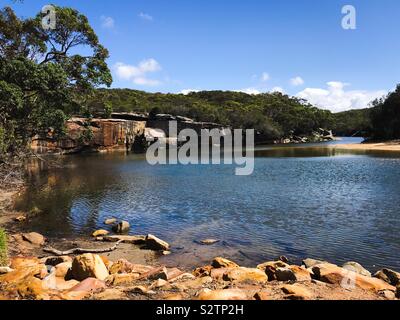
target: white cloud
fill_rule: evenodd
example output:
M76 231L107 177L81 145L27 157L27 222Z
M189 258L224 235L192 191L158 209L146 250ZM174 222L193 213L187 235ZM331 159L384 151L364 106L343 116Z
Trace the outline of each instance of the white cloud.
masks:
M283 94L285 93L284 89L281 87L275 87L271 89L270 92L279 92Z
M261 93L258 89L251 87L242 89L238 90L234 90L237 92L241 92L252 95L257 95Z
M291 85L295 86L299 86L304 84L304 80L299 76L295 77L291 79L290 80Z
M325 109L331 110L333 112L339 112L354 109L360 109L368 107L368 104L375 99L383 96L387 94L387 91L383 90L372 91L358 90L350 90L346 91L345 88L351 84L335 81L327 82L327 88L307 88L297 94L297 97L308 100L310 103Z
M180 94L187 95L192 92L198 92L201 90L195 89L185 89L181 91L180 90Z
M104 28L110 29L114 28L115 24L115 22L113 18L111 17L101 16L102 26Z
M113 68L115 73L117 77L123 80L131 81L137 85L148 86L156 86L161 84L161 81L147 78L148 73L154 73L162 69L160 64L154 59L151 58L141 61L137 66L133 65L125 64L121 62L116 63Z
M148 14L141 12L138 16L142 19L148 21L152 21L154 20L152 16Z
M261 81L265 82L269 80L270 79L270 75L266 72L263 72L261 76Z

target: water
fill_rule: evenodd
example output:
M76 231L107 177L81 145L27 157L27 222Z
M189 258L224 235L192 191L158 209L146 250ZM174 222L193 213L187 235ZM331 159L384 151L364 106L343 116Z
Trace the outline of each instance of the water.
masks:
M111 217L128 220L132 227L131 234L154 234L172 244L173 254L163 258L165 263L176 264L186 267L209 263L213 257L220 255L230 258L244 265L250 266L285 255L296 263L307 257L323 259L336 263L342 263L350 260L359 262L372 271L386 266L400 271L400 210L400 157L391 153L339 152L320 144L304 146L257 147L254 175L239 177L234 175L234 167L225 165L184 166L180 165L149 166L142 155L123 154L85 155L62 157L65 167L46 170L36 166L31 167L31 187L18 203L22 210L38 206L45 212L26 227L50 237L70 237L88 235L96 229L105 228L102 221ZM195 242L207 238L221 239L217 245L203 246ZM356 137L341 143L360 142Z

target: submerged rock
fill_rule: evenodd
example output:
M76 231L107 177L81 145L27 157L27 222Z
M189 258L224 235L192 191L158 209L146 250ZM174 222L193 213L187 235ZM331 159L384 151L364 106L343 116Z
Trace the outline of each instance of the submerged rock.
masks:
M200 243L204 245L212 245L219 242L221 240L213 239L203 239L205 240L201 240Z
M109 234L109 231L105 230L100 229L102 230L97 230L94 232L92 234L93 237L97 237L104 236Z
M125 221L121 221L121 222L114 226L113 227L113 231L117 233L125 233L129 231L130 227L130 226L129 222Z
M117 219L113 218L109 218L111 219L106 219L104 222L104 224L108 225L112 225L116 223L117 221Z
M110 275L103 261L100 256L88 253L78 256L73 260L71 274L74 279L81 281L87 278L95 278L100 280L104 280Z

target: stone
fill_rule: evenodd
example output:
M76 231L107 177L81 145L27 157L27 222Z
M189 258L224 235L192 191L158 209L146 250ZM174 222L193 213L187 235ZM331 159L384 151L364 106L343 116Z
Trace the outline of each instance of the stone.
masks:
M246 281L261 282L266 282L268 281L268 277L264 272L259 269L255 268L246 268L240 267L238 268L234 268L227 272L223 275L223 280L228 281L233 281L242 282Z
M20 222L25 222L27 219L27 217L23 215L19 216L18 216L14 218L14 221L18 222L22 223Z
M59 264L54 267L54 272L56 277L58 277L65 278L70 271L71 271L72 267L72 263L71 261L69 262L64 262Z
M223 280L225 274L231 270L236 269L234 268L216 268L211 270L210 275L214 280L221 281Z
M0 275L9 273L15 271L15 270L8 267L0 267Z
M104 224L108 225L112 225L116 223L117 221L117 219L113 218L109 218L111 219L106 219L104 222Z
M117 286L120 285L129 285L135 282L140 278L140 274L138 273L130 273L126 274L114 274L106 278L106 283L109 285Z
M199 301L200 300L206 301L219 300L225 301L232 300L247 300L248 298L247 293L239 289L232 289L214 290L214 291L207 289L202 289L198 296Z
M180 294L174 293L170 294L172 293L168 294L167 294L163 296L162 295L162 300L171 301L179 301L184 299L182 295Z
M388 300L392 300L396 299L396 295L395 292L388 290L381 290L383 291L379 291L378 294L383 297L387 299Z
M397 285L396 290L396 298L400 299L400 285Z
M177 283L175 283L172 285L173 287L182 291L190 290L195 289L199 289L203 287L203 286L207 284L211 284L213 282L213 278L212 278L208 276L204 276L206 277L196 278L195 279Z
M145 242L145 240L146 236L142 235L131 235L133 236L127 235L111 235L113 236L106 235L108 236L98 237L97 236L96 240L101 241L111 242L115 242L122 241L123 243L136 244L138 245L146 243Z
M203 239L205 240L201 240L200 243L204 245L212 245L219 242L219 240L215 239Z
M35 232L30 232L32 233L26 233L22 234L23 239L28 242L34 245L41 246L43 246L44 245L46 240L44 236L40 234Z
M88 253L75 257L72 263L72 267L71 274L74 279L81 281L87 278L95 278L100 280L104 280L110 275L102 259L97 255Z
M196 279L197 278L193 275L189 273L184 273L180 274L180 275L169 280L171 282L181 281L192 280Z
M279 257L279 260L285 263L289 263L289 259L285 256L283 255Z
M126 260L127 259L119 259L110 266L109 270L110 274L118 274L129 273L133 272L134 268L134 265Z
M167 256L165 255L169 255L173 252L169 251L162 251L162 255Z
M276 280L281 281L311 281L311 274L309 271L298 266L290 266L286 268L277 268L275 274Z
M150 291L144 286L136 286L131 288L128 290L132 293L140 294L145 295Z
M266 262L257 266L258 269L262 270L267 274L269 281L277 280L276 276L276 272L277 268L287 268L290 266L289 265L281 261L272 261L270 262Z
M38 258L34 257L15 257L11 259L10 267L13 269L23 269L36 266L41 264L41 262Z
M166 267L162 267L164 268L156 269L156 272L153 273L153 271L147 278L150 280L155 280L159 279L168 280L168 271Z
M310 291L309 291L305 288L299 285L295 284L293 285L286 285L281 288L284 293L288 295L288 296L284 297L287 299L294 300L308 300L312 298L312 295Z
M69 290L79 284L80 282L76 280L70 280L66 281L63 277L57 277L55 271L52 271L44 280L43 278L43 283L45 283L46 287L53 290L63 291L65 290Z
M25 278L24 281L19 282L15 287L15 291L17 292L20 298L27 300L49 300L50 298L48 291L48 289L45 285L45 283L39 279L35 277L30 276L30 277Z
M206 266L200 267L195 269L192 273L193 275L197 277L201 277L210 276L212 268L214 268L210 265L208 265Z
M257 300L261 301L272 300L271 297L270 293L265 291L259 291L261 292L257 292L254 296L254 299Z
M307 269L319 264L328 263L328 262L321 260L319 260L308 258L302 261L302 265L304 265Z
M87 278L69 290L70 291L75 291L92 292L100 289L104 289L107 287L106 286L105 282L100 280L96 278Z
M149 234L146 236L145 243L147 248L151 250L160 251L168 251L170 247L170 245L166 242L160 239L153 235Z
M121 221L121 222L114 226L113 227L113 231L117 233L127 233L129 231L130 227L130 226L129 222L125 221Z
M358 263L356 262L347 262L341 267L344 269L352 271L365 276L370 277L371 277L371 273Z
M96 230L96 231L92 233L93 238L94 237L97 237L104 236L109 234L109 231L105 230Z
M170 285L168 281L161 279L157 279L159 280L154 281L150 287L150 289L157 289L161 288L166 289L164 288L170 287Z
M94 293L96 294L92 295L90 299L93 300L104 301L108 300L110 301L123 300L127 300L127 296L126 295L123 291L116 289L105 289L105 290L99 293Z
M177 268L167 268L167 279L168 281L172 281L178 278L183 275L184 275L184 272Z
M374 274L374 277L382 280L394 286L396 286L400 284L400 273L392 270L390 269L385 268L381 270L380 270Z
M211 264L213 268L235 268L240 266L236 264L236 263L224 258L220 257L215 257Z
M378 291L385 290L395 291L395 287L391 285L380 279L371 277L364 276L355 272L344 269L332 264L320 264L313 267L312 270L317 280L319 280L327 283L340 285L343 287L348 288L357 287L366 290L378 292Z

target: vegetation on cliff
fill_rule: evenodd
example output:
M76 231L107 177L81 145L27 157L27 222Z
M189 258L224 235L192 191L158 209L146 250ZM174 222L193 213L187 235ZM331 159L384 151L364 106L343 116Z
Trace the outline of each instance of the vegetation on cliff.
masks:
M57 23L55 29L44 29L41 24L42 17L40 13L35 18L19 19L11 8L7 7L0 11L0 157L15 153L26 145L27 141L38 132L51 128L54 134L62 134L65 121L72 114L81 113L87 97L92 93L94 88L103 85L109 86L112 81L111 74L105 61L108 57L108 52L100 43L94 31L89 24L87 18L74 9L56 7ZM80 50L87 52L85 56L75 53Z

